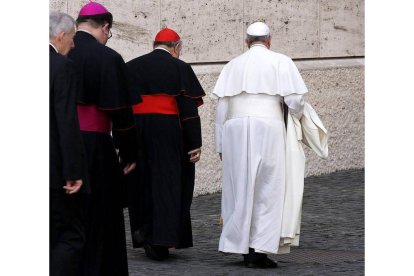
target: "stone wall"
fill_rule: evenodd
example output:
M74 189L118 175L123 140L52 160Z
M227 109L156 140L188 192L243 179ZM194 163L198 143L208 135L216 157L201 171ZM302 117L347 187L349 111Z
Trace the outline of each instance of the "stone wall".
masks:
M114 15L113 37L107 45L121 53L126 61L148 52L152 49L152 41L161 27L167 26L179 32L184 42L183 60L191 63L226 62L245 51L244 37L247 26L254 21L261 20L266 22L272 30L273 41L272 50L288 55L295 59L302 58L315 58L364 56L364 0L256 0L252 1L242 0L195 0L191 1L177 0L159 0L155 1L145 0L100 0ZM50 0L50 9L66 12L76 18L81 6L88 2L87 0Z
M182 57L184 61L191 63L207 94L210 93L224 64L246 50L244 42L246 28L251 23L257 20L265 21L271 29L272 38L272 50L291 56L301 72L309 91L306 100L312 104L330 133L329 144L329 156L327 160L320 159L312 152L305 148L307 163L306 175L316 175L344 169L364 167L364 18L364 0L256 0L252 1L228 0L199 0L195 1L171 0L121 0L114 1L100 0L114 15L113 38L106 44L120 53L126 61L152 50L152 40L161 27L167 26L179 32L184 43ZM195 195L210 193L219 191L221 174L220 161L214 151L214 101L206 96L205 103L200 109L203 131L203 152L201 161L197 165ZM50 0L50 9L68 13L76 18L81 6L89 1L83 0Z

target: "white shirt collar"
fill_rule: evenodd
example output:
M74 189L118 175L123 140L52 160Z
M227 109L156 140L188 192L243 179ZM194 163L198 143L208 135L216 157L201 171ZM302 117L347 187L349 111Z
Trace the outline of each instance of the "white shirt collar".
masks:
M163 50L171 54L168 50L161 46L156 47L154 50L159 49Z
M53 47L57 54L58 53L59 53L57 49L53 44L49 42L49 45Z

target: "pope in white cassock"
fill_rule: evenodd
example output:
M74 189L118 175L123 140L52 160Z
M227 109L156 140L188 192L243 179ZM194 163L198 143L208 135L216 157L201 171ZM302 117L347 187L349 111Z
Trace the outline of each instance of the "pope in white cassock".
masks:
M303 97L307 89L297 68L290 57L269 50L271 42L270 30L267 25L261 22L255 22L248 27L246 42L249 50L229 62L223 69L212 93L212 98L218 98L215 129L216 143L216 151L221 155L223 168L222 191L222 209L223 227L219 243L219 251L243 254L245 265L249 267L274 268L278 264L267 257L268 253L285 253L278 250L282 239L282 222L285 192L286 160L286 131L283 113L283 102L287 105L290 115L298 119L302 116L304 105Z

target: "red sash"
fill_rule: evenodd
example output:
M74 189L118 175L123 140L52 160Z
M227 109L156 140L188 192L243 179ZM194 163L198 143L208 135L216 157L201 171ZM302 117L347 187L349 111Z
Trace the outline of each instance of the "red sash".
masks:
M165 114L179 114L177 104L174 96L167 95L163 95L157 94L159 95L141 95L142 102L133 106L133 110L134 114L146 114L150 113Z

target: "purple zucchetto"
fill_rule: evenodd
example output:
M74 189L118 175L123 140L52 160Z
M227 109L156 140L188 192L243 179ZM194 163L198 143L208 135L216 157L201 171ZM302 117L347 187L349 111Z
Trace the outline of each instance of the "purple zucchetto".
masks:
M103 5L96 2L92 2L92 1L82 7L79 13L79 16L89 16L103 14L108 13L108 11Z

